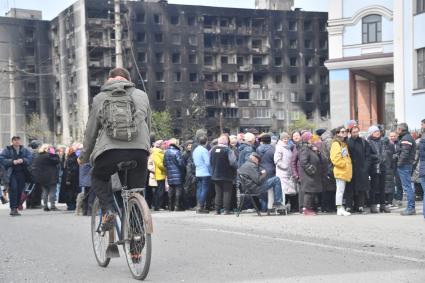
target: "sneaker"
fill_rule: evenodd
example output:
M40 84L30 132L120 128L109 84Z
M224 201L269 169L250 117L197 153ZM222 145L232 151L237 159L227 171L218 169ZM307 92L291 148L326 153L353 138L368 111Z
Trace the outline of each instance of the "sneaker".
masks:
M364 208L365 207L359 207L358 210L359 213L361 214L365 213Z
M115 223L116 213L115 213L111 211L107 211L102 217L101 230L104 231L110 231L110 230L114 229Z
M21 215L16 208L15 209L11 209L10 214L10 216L21 216Z
M349 207L348 207L344 209L346 210L344 211L351 213L352 211L353 210Z
M386 205L382 206L383 208L383 212L386 213L391 213L390 206L391 205Z
M416 215L416 211L414 210L405 210L401 212L400 215L405 216Z
M308 209L304 209L304 216L315 216L317 215L316 212L312 211L314 210Z
M350 216L351 214L351 213L346 211L343 207L341 207L337 209L337 215L340 216Z

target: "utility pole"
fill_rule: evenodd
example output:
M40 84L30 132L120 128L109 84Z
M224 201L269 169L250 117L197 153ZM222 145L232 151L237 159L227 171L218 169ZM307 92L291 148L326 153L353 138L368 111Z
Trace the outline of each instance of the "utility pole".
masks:
M14 74L13 61L11 57L9 57L9 82L10 102L10 132L11 136L17 135L16 134L16 115L15 94L15 85Z
M122 48L122 42L121 23L120 2L120 0L114 0L114 6L115 24L115 28L114 26L115 32L115 43L116 63L116 67L123 67Z

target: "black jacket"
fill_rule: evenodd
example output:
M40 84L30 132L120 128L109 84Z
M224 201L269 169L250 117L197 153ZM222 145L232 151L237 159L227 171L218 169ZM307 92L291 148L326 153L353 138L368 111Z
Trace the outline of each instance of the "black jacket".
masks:
M236 176L236 169L237 165L236 161L236 157L233 151L229 147L221 145L217 145L211 149L210 157L211 173L211 180L216 181L228 181L233 182Z
M265 182L267 178L266 174L261 174L261 167L250 160L248 160L238 169L238 173L240 177L242 188L245 192L255 192L259 186L260 187Z
M375 139L371 135L368 139L371 151L370 152L371 160L370 167L370 171L369 171L371 175L380 174L384 174L385 169L384 148L384 144L382 138Z
M58 174L59 168L58 166L60 162L59 156L56 154L52 154L44 152L38 155L33 162L32 169L32 174L34 182L39 183L42 185L50 185L58 183Z
M388 138L384 138L383 141L384 145L384 149L385 171L385 193L393 193L394 191L395 183L396 167L396 159L394 159L395 151L395 145L388 140Z
M371 149L369 143L359 136L357 139L349 138L347 142L352 163L353 167L353 176L351 182L349 183L350 189L354 189L354 192L365 191L369 191L370 187L369 180L369 171L371 160Z
M411 136L409 132L405 131L399 135L399 145L397 154L398 158L397 166L409 165L413 165L415 158L416 148L416 144L412 136Z

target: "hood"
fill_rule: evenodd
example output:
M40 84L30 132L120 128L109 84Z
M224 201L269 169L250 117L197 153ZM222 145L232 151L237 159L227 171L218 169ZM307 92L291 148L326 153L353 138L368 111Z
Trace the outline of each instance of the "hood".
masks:
M238 151L240 152L243 151L246 147L250 147L251 146L245 143L243 143L238 147Z
M112 80L107 82L102 86L101 91L108 92L116 91L117 90L121 90L125 91L127 89L135 86L132 82L121 80Z
M273 146L270 144L261 144L257 149L257 151L261 156L264 155L266 151L270 149Z
M332 139L332 133L328 130L326 130L321 136L321 140L324 141L331 141Z

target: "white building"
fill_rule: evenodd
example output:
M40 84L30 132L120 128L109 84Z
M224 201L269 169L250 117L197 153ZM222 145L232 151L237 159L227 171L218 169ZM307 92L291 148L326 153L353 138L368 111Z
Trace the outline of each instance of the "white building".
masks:
M425 82L424 67L425 33L419 29L425 28L425 0L382 0L378 1L364 0L330 0L328 28L329 36L329 59L326 64L330 72L330 97L332 126L342 125L347 120L356 119L364 131L372 124L380 123L389 126L394 124L396 118L398 122L406 122L413 128L418 128L421 120L425 118Z

